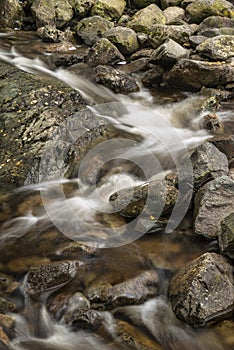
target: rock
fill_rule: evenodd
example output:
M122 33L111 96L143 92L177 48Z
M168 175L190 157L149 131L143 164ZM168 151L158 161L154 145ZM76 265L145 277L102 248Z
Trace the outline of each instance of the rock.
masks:
M47 25L44 27L42 27L37 30L37 35L41 38L42 38L44 42L51 42L56 43L64 41L72 41L73 35L73 33L68 29L67 28L64 32L58 29L53 25Z
M182 90L197 91L203 87L203 86L208 87L224 86L233 81L234 71L234 63L227 64L223 62L209 62L197 60L187 59L182 59L177 63L175 64L169 72L165 74L164 79L165 83L170 87L177 88Z
M119 68L121 71L131 75L131 74L141 72L143 72L149 69L150 65L151 66L149 62L151 60L148 58L140 58L119 67Z
M213 38L208 38L197 47L197 51L198 53L207 57L213 60L219 60L224 61L234 56L234 35L220 35Z
M0 327L0 349L3 350L8 350L8 349L10 350L10 340L9 338L6 334L1 326Z
M199 146L194 151L191 156L191 160L193 165L193 169L194 181L195 188L199 188L207 182L223 175L228 175L229 170L228 167L228 162L227 158L224 153L220 152L212 143L206 142Z
M95 70L96 72L95 77L95 81L98 83L102 84L117 93L122 93L126 94L134 92L139 91L139 87L136 82L135 79L130 77L125 73L111 67L105 66L98 66Z
M231 213L231 214L224 218L224 219L221 224L221 231L219 234L219 243L222 253L228 256L229 258L234 259L234 212Z
M114 20L118 20L122 15L125 8L126 4L125 0L111 0L113 1L105 0L96 0L91 10L91 15L98 15L105 18L110 21Z
M16 312L17 308L17 306L12 302L7 300L7 299L0 297L0 313L3 314L9 313Z
M70 262L57 262L46 265L44 265L37 267L30 267L27 277L27 293L32 296L36 296L41 294L41 293L60 288L71 281L76 275L79 267L81 263L77 261Z
M131 188L126 188L115 193L110 196L109 200L114 209L122 215L128 217L137 217L143 211L150 215L157 217L162 214L162 215L167 213L171 211L177 200L178 192L176 188L169 179L161 180L156 179L156 180Z
M154 4L160 5L160 0L132 0L132 1L136 8L141 8L148 7L146 6L156 3Z
M16 0L0 0L0 27L1 29L8 28L17 29L21 28L24 14L23 9L19 2Z
M0 314L0 325L6 329L11 330L13 329L15 322L15 317L11 315Z
M96 0L70 0L70 4L71 4L75 14L77 18L83 18L88 14L92 7L95 1Z
M106 310L115 308L115 307L127 305L138 304L142 303L149 298L157 295L159 289L159 284L158 275L156 271L152 270L141 272L141 273L134 277L123 282L118 283L113 285L109 282L101 281L98 283L93 282L84 292L85 296L90 300L91 306L95 309Z
M221 232L221 223L224 218L228 215L234 211L233 192L234 194L234 181L230 178L226 176L222 176L213 180L209 182L200 189L197 193L195 199L195 218L194 225L195 233L204 236L209 239L216 239Z
M81 259L96 256L98 253L98 249L92 246L93 247L77 242L72 242L70 243L65 245L59 249L56 253L59 256L63 258L80 260Z
M200 34L206 38L212 38L216 36L225 35L234 35L234 28L232 28L226 27L228 28L222 27L224 28L217 28L205 29L198 34Z
M136 32L142 32L147 34L151 32L151 28L156 24L164 24L166 23L166 19L162 11L156 4L152 4L143 9L139 10L131 19L128 24L128 26Z
M81 329L89 329L93 331L95 331L101 326L102 322L102 318L100 314L95 310L91 309L87 310L82 310L78 309L75 311L73 311L69 313L66 313L63 318L65 324L69 325L72 329L72 330Z
M89 62L96 65L102 65L106 64L113 65L119 62L124 61L125 61L125 58L117 48L114 44L112 44L108 39L104 38L103 38L97 41L95 45L92 46L87 57L88 62Z
M153 49L151 49L145 48L141 49L131 55L130 60L132 61L137 60L141 58L150 58L154 51Z
M147 335L137 327L123 320L117 320L116 323L116 333L117 337L116 341L119 343L124 345L129 348L129 347L140 350L162 350L162 349L161 345L154 340L149 336Z
M228 317L232 314L233 310L234 291L232 267L225 258L215 253L205 253L185 266L173 279L170 284L169 291L169 296L175 315L181 320L193 326L203 326L210 322L216 322L223 318Z
M214 329L222 339L223 339L225 348L229 349L231 350L234 346L234 321L230 320L225 320L215 325Z
M37 27L42 27L46 25L52 25L56 24L58 28L62 27L66 24L71 20L73 16L73 12L72 7L69 1L68 0L60 1L54 0L50 1L44 0L33 0L32 6L31 9L34 16L36 20L36 23Z
M234 159L234 136L226 136L228 137L223 137L216 139L213 141L212 141L218 149L226 155L229 161L232 161L230 160Z
M189 23L200 23L206 18L210 16L217 16L232 17L233 15L233 6L229 1L223 0L216 0L211 2L210 0L197 0L187 5L186 10L186 16L188 19Z
M118 26L110 30L105 33L105 37L116 46L123 55L129 55L138 50L139 46L137 36L134 30L130 29L130 28Z
M199 34L205 30L223 28L234 28L234 24L233 19L221 16L210 16L206 18L199 24L198 31Z
M174 23L185 19L185 10L179 7L175 6L170 6L172 7L167 7L163 12L163 13L166 18L166 23L168 24L172 24Z
M160 67L159 67L155 66L157 67L148 70L141 76L141 80L143 84L147 87L154 87L152 86L158 87L162 81L163 77L163 69Z
M99 16L91 16L93 17L88 17L83 19L77 24L76 29L77 33L82 39L85 43L86 44L90 46L96 43L98 39L100 39L104 33L113 27L113 23Z
M201 35L193 35L189 37L189 43L190 43L192 48L196 48L196 47L207 39L205 36Z
M188 50L184 48L172 39L168 39L165 43L159 46L154 52L151 57L151 61L154 63L159 64L166 68L173 66L179 59L184 58L188 58L189 56L189 50Z
M182 25L155 25L151 27L151 31L149 35L149 39L151 44L153 48L157 48L162 44L169 38L182 45L189 44L189 37L196 31L196 27L186 24Z
M175 6L179 6L181 4L182 0L161 0L161 6L163 10L169 7Z

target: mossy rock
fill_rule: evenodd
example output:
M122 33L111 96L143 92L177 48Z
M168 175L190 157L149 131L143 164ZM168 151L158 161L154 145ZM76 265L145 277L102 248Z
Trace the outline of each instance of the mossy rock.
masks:
M105 35L107 38L109 40L118 48L123 55L129 55L138 50L139 46L137 36L133 29L118 26L108 31Z
M94 5L91 10L91 15L98 15L110 21L119 19L123 13L126 5L126 2L123 0L111 0L113 1L107 0L96 0L96 1Z

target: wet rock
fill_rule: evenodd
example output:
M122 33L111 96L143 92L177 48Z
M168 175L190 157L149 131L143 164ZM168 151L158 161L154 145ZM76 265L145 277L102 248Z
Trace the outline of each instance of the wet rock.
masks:
M0 314L0 325L4 328L11 330L13 329L15 322L15 317L11 315Z
M234 291L232 267L224 257L214 253L205 253L185 266L172 280L169 289L169 295L174 313L181 320L193 326L202 326L210 322L216 322L223 318L228 317L232 314L233 310Z
M152 27L156 24L164 24L166 23L166 19L162 11L156 4L152 4L141 10L140 10L133 16L129 22L128 26L136 32L142 32L148 34L151 30Z
M218 149L226 155L229 161L230 162L233 158L234 160L234 136L225 136L227 137L222 137L219 139L215 139L213 142Z
M85 43L86 44L90 46L96 43L98 39L100 39L105 32L111 29L114 25L109 21L99 16L91 16L93 17L88 17L83 19L77 24L76 29L77 33L82 39Z
M73 12L72 7L69 1L68 0L60 1L33 0L32 6L31 9L34 16L36 20L36 23L37 27L42 27L46 25L52 25L55 23L58 28L62 27L66 24L71 20L73 16Z
M130 305L135 304L139 304L143 302L149 298L157 295L159 288L159 284L158 275L156 271L152 270L148 270L141 273L137 276L123 282L112 285L111 283L104 280L99 282L93 283L83 292L90 301L91 305L94 309L106 310L112 309L118 306Z
M0 27L1 29L6 28L10 28L14 29L17 28L17 29L21 28L22 24L23 16L24 15L22 6L20 4L17 0L0 0Z
M171 87L176 88L183 90L196 91L200 89L204 86L209 87L224 86L233 81L234 71L234 64L227 64L223 62L209 62L197 60L187 59L182 59L172 67L172 68L164 77L164 81L167 85Z
M116 323L116 333L117 337L116 341L128 347L130 346L132 348L140 350L161 350L162 348L160 344L158 343L135 326L125 321L121 320L117 320Z
M64 32L58 29L53 25L47 25L47 26L39 28L37 31L38 36L43 39L44 42L51 42L56 43L64 41L72 41L73 35L73 33L68 29L67 28Z
M225 320L215 325L214 329L223 340L225 345L223 346L229 350L229 349L231 350L234 346L234 321L230 320Z
M32 267L29 271L27 277L27 293L32 296L39 295L41 293L60 288L64 285L70 282L76 275L79 267L82 263L75 261L70 262L64 262L52 263L47 265L43 265L38 267Z
M219 243L222 253L226 255L232 259L234 259L234 212L231 213L231 214L224 218L224 219L221 224L221 231L219 234Z
M158 87L162 81L163 77L163 69L160 67L156 67L151 69L150 69L145 72L141 77L141 80L143 84L147 87L155 86Z
M226 176L222 176L213 180L209 182L200 189L197 193L195 199L195 219L194 223L195 233L202 235L209 239L216 239L221 232L221 223L224 218L228 215L234 211L233 192L234 194L234 181L230 178Z
M192 154L191 159L193 166L194 184L196 188L201 187L206 182L221 176L224 175L228 175L229 170L228 167L228 162L227 158L224 153L220 152L212 143L206 142L196 148L196 150Z
M172 24L174 23L185 19L185 10L179 7L175 6L170 6L172 7L168 7L163 11L165 18L166 16L166 23L168 24Z
M74 11L75 14L77 18L82 18L86 16L88 14L92 7L95 1L96 0L71 0L70 2Z
M139 46L137 36L134 30L130 29L130 28L118 26L114 28L105 33L105 37L116 46L123 55L129 55L138 50Z
M127 94L133 92L139 91L139 87L136 82L135 79L130 77L125 73L111 67L105 66L98 66L95 70L96 72L95 77L95 81L98 83L102 84L117 93L122 93Z
M4 298L0 297L0 313L3 314L15 312L17 309L16 305L12 302Z
M111 2L108 0L96 0L94 5L91 10L91 15L98 15L112 21L113 20L118 20L121 16L122 15L125 8L126 4L125 0L112 0Z
M178 191L175 186L170 180L160 180L156 179L156 180L131 188L126 188L115 193L111 195L109 200L114 209L122 215L128 217L136 217L144 210L145 213L158 217L160 215L167 214L173 207L177 201Z
M119 67L119 71L120 69L121 71L131 75L131 74L141 72L147 71L151 65L150 65L149 61L151 60L148 58L140 58Z
M210 16L217 16L232 17L233 6L229 1L223 0L210 1L208 0L197 0L197 1L190 3L186 8L186 15L190 23L200 23L206 18Z
M141 49L131 55L130 60L132 61L137 60L141 58L150 58L154 51L153 49L151 49L145 48Z
M161 0L161 6L163 10L169 7L175 6L179 6L181 4L182 0Z
M68 244L67 244L61 248L56 252L57 255L63 258L74 259L79 259L96 256L98 253L98 249L92 246L93 247L77 242L72 242Z
M102 318L100 314L95 310L91 309L86 310L78 308L76 308L76 310L66 312L63 318L64 323L70 326L73 330L80 329L91 329L89 330L95 331L101 326L102 322Z
M119 62L124 61L126 61L124 57L114 44L111 43L108 39L104 38L100 39L96 42L96 43L90 50L87 58L88 62L89 62L96 65L102 65L107 64L112 65Z
M152 27L149 35L149 39L151 44L154 48L157 48L162 44L169 38L182 45L189 44L189 37L195 33L196 29L197 28L192 25L185 24L181 25L163 25L157 24Z
M6 334L1 326L0 327L0 349L2 350L6 350L10 349L10 340Z
M184 58L188 58L189 54L189 50L188 50L184 48L172 39L168 39L165 43L161 45L156 49L152 55L151 60L153 63L160 64L166 68L169 67L173 66L179 59Z
M213 60L219 60L224 61L234 56L234 35L220 35L213 38L208 38L197 47L197 52L202 55L207 57Z

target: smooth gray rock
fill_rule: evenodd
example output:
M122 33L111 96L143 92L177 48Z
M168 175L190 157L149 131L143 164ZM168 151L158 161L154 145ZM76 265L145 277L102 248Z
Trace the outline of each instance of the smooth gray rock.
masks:
M233 268L223 256L213 253L205 253L185 266L173 279L170 284L169 291L169 295L174 313L181 320L193 326L205 326L209 321L216 322L223 318L228 317L232 314L233 310L234 291Z
M168 39L165 43L158 47L154 52L151 57L151 61L154 63L160 64L164 67L167 68L173 66L179 59L184 58L188 58L189 56L189 50L188 50L184 48L179 44L173 40L172 39Z
M185 19L185 10L177 6L170 6L172 7L167 7L163 12L163 13L166 18L166 23L168 24L172 24L174 23Z
M234 211L234 203L233 199L234 191L234 181L227 176L223 176L215 179L209 182L202 187L197 193L195 198L194 229L196 234L202 235L209 239L216 239L221 231L221 223L224 218L228 215Z
M219 235L219 245L223 254L227 255L229 258L234 259L234 212L231 213L231 214L224 218L224 219L221 224L221 232Z

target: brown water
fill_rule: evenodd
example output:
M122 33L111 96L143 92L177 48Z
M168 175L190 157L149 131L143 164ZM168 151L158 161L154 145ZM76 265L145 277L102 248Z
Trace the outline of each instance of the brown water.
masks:
M13 288L15 292L11 296L21 310L16 317L16 339L12 340L12 349L61 349L65 350L80 349L120 349L125 348L148 349L191 349L208 350L231 349L230 340L225 332L223 336L209 328L194 329L181 323L174 317L167 299L167 288L171 276L187 262L209 250L213 251L217 249L216 243L210 243L203 239L193 236L191 213L185 214L190 204L190 196L187 202L175 209L166 228L146 235L144 231L137 230L138 221L130 222L111 212L108 199L111 194L119 189L142 183L143 178L126 170L125 165L117 165L118 171L108 168L109 172L94 188L78 178L70 181L57 177L51 179L50 175L41 183L27 186L10 193L4 193L1 198L0 272L8 275L9 289ZM103 145L95 149L82 165L84 169L99 154L106 154L105 162L121 157L136 164L141 168L148 179L167 170L179 169L181 155L189 157L189 150L211 137L206 130L199 130L193 126L185 128L175 128L173 121L174 111L181 108L189 110L193 95L180 102L182 94L152 93L146 89L127 97L119 95L98 87L72 72L64 69L57 70L53 65L54 56L45 54L46 47L30 33L25 36L13 33L0 36L0 58L35 74L50 75L65 82L78 91L92 104L92 112L118 123L119 130L131 133L135 138ZM120 281L133 276L140 270L150 268L160 271L161 294L141 305L123 307L110 311L101 312L103 320L102 330L95 333L82 330L72 330L60 320L56 320L46 309L44 298L38 305L32 304L24 294L25 277L30 267L59 260L58 251L73 239L101 248L97 257L86 257L85 262L89 267L82 277L83 283L101 276ZM222 105L219 116L226 126L226 130L231 134L232 103ZM121 341L120 329L125 329L126 342ZM140 219L149 220L154 219L143 214ZM66 291L69 295L69 289L77 288L71 284ZM100 104L100 95L106 104ZM142 142L134 142L140 137Z

